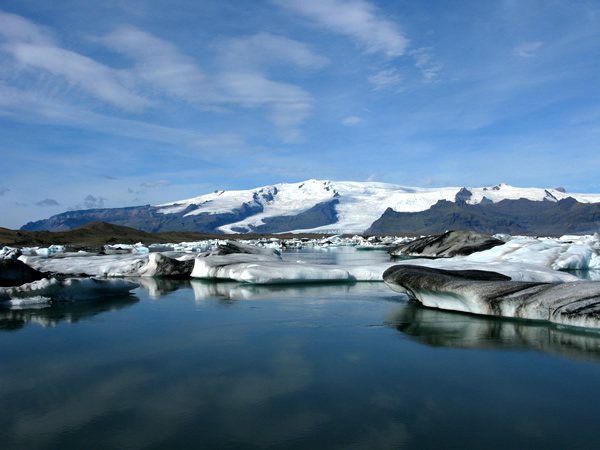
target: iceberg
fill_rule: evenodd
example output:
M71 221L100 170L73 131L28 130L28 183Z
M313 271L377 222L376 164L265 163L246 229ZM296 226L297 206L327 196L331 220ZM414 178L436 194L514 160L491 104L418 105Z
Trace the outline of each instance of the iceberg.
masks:
M290 262L275 259L269 256L253 254L231 254L223 256L217 256L197 257L191 274L191 278L231 280L261 284L278 283L334 281L347 281L351 279L350 274L341 267Z
M473 231L449 231L439 236L429 236L417 239L406 243L402 243L390 249L389 253L394 256L409 255L415 255L427 257L450 257L462 255L467 255L483 251L505 243L492 235L480 233Z
M140 285L126 280L104 280L93 278L70 278L62 280L55 278L44 278L44 279L21 285L17 287L0 287L0 306L19 306L52 302L71 302L112 296L127 295Z
M574 281L579 278L568 271L586 270L591 278L600 278L600 238L596 236L571 236L559 238L541 238L500 236L502 243L493 247L466 255L455 255L451 257L395 260L365 264L363 260L332 266L282 259L280 249L288 248L285 240L276 241L261 239L249 241L213 241L207 248L214 248L205 253L173 251L98 255L94 254L57 253L48 257L21 255L18 259L41 272L54 275L111 277L168 277L231 280L260 284L335 281L383 281L383 272L394 264L409 264L441 269L486 270L505 274L515 281L564 282ZM376 242L370 238L342 238L338 236L335 240L337 246L354 246L359 249L362 242ZM389 244L411 241L407 238L378 238L378 242ZM323 247L323 238L302 241L302 246ZM456 239L443 251L460 249L462 244ZM14 257L15 253L8 249L3 249L4 254ZM185 248L197 248L202 246L191 245ZM290 246L298 245L296 239Z
M391 267L383 275L384 280L394 291L405 294L426 306L442 309L477 314L545 321L563 325L591 328L600 328L600 282L580 280L562 283L530 282L514 281L499 273L477 270L445 270L405 264Z
M166 276L189 277L192 269L194 254L176 255L169 253L162 253L154 252L142 254L124 254L73 256L43 258L32 256L20 256L20 260L37 270L42 272L55 274L77 276L118 277L153 276Z

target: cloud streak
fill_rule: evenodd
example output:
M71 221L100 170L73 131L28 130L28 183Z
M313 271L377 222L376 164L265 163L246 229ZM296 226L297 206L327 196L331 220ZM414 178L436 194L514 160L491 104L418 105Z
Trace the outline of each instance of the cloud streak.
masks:
M36 206L41 207L45 207L60 206L60 203L53 199L52 199L47 198L43 200L35 203Z
M361 0L273 0L273 2L282 7L287 8L312 20L319 25L335 33L341 34L351 38L367 53L381 53L390 58L402 56L406 51L409 41L400 30L397 25L390 21L372 4Z
M373 85L375 90L380 90L385 89L394 88L398 86L402 83L403 79L401 75L397 73L396 69L386 69L368 77L369 82Z

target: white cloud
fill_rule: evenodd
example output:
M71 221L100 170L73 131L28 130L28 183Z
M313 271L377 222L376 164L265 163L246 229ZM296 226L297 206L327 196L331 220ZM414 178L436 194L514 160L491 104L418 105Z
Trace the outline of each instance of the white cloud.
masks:
M150 101L129 91L120 80L118 72L87 57L71 51L52 46L44 46L20 43L5 46L19 62L33 68L39 68L58 76L64 77L69 84L75 85L102 100L125 110L138 111L151 105Z
M316 53L305 43L264 32L262 32L246 38L236 39L231 41L223 46L223 53L222 57L227 65L235 67L259 67L273 63L285 63L304 68L319 69L329 63L329 59Z
M369 82L373 84L376 90L391 88L398 85L402 82L402 76L394 69L388 69L381 71L374 75L368 77Z
M431 48L421 48L411 51L410 54L414 57L415 61L415 67L421 70L425 82L432 82L436 80L439 76L439 72L442 68L442 65L438 63L432 62Z
M34 74L44 81L43 85L55 85L47 88L50 92L57 87L61 89L76 87L98 99L125 110L136 111L150 106L151 102L133 92L126 87L127 76L125 72L113 69L85 56L61 47L46 28L35 24L20 16L0 12L0 36L4 42L0 49L13 58L16 63L11 67L3 67L14 73L22 72L27 75ZM47 73L53 74L55 78L48 81ZM14 61L5 60L4 64L8 65Z
M536 52L544 43L537 41L539 42L529 42L520 44L514 48L514 52L517 56L526 57L536 57Z
M260 71L244 65L236 68L228 67L222 72L215 74L205 74L199 66L190 58L184 55L174 45L132 27L124 27L100 39L112 49L123 53L136 61L135 74L153 87L191 103L201 107L213 107L221 105L231 105L246 108L268 108L267 118L277 127L285 140L290 142L300 140L299 126L312 113L313 99L306 91L295 85L273 81ZM230 61L232 56L248 53L246 63L252 65L268 58L273 58L308 67L321 67L327 60L311 52L308 47L301 43L265 33L261 33L246 41L242 40L233 41L225 51L232 52L225 60ZM290 50L286 53L286 44Z
M271 81L259 72L230 72L221 75L218 81L231 100L249 108L263 106L268 106L270 110L268 117L271 122L281 129L285 140L291 142L300 140L300 133L298 126L311 115L314 101L308 92L297 86L289 84Z
M154 88L158 88L170 95L186 100L192 100L197 99L201 92L206 90L204 83L206 78L200 67L189 57L183 54L172 44L131 26L122 27L103 37L95 39L111 49L127 56L137 63L132 70L135 77L148 83Z
M45 28L37 25L20 16L0 13L0 46L0 51L10 55L12 67L2 67L13 81L33 76L44 82L24 84L20 87L5 85L0 88L7 96L0 96L0 104L4 109L0 114L21 115L29 108L32 115L71 125L82 124L92 115L88 104L81 108L73 107L86 101L71 91L76 89L108 104L129 112L140 112L159 103L161 95L186 102L202 110L220 110L237 107L249 109L266 108L266 119L276 126L285 141L301 141L300 125L312 114L314 100L309 93L298 86L273 80L252 65L262 66L267 62L284 62L296 66L317 69L328 63L327 59L315 53L306 45L300 42L266 33L260 33L246 40L232 41L229 47L230 55L247 53L246 65L234 67L228 66L212 74L206 74L194 59L184 54L173 44L131 26L124 26L107 35L89 39L125 56L132 62L131 66L117 69L101 63L85 55L60 47ZM89 110L83 118L73 115L73 110Z
M282 7L288 8L309 18L333 32L349 36L363 47L367 53L382 53L391 58L404 55L410 41L405 37L396 24L385 18L381 12L373 5L363 0L271 0Z
M106 198L100 197L96 197L90 194L84 200L84 205L86 209L92 209L103 208L104 206L104 200L106 200Z
M147 188L153 188L163 186L169 186L170 182L166 180L156 180L158 181L146 182L142 183L141 186Z
M22 17L14 14L5 13L0 10L0 35L9 41L23 42L32 44L43 45L54 45L54 40L47 29L43 27L34 24Z
M361 118L357 116L349 116L342 121L342 124L346 126L354 126L360 123L361 122Z
M35 203L36 206L43 207L56 206L60 206L60 205L56 200L47 198L43 200Z

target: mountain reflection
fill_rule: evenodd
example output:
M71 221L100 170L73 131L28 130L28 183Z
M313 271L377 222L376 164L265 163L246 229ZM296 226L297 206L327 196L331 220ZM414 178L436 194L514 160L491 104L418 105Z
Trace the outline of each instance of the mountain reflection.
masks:
M44 327L54 327L60 322L65 321L71 323L75 323L81 320L89 319L99 314L109 312L115 312L129 307L140 301L135 295L110 297L94 300L75 302L62 302L37 308L19 309L0 309L0 331L13 331L21 329L28 323L36 323Z
M425 307L414 301L409 301L389 312L387 319L388 323L399 331L428 346L483 350L532 350L569 358L576 359L600 361L600 332L596 330L579 329L540 322L482 316L441 310Z

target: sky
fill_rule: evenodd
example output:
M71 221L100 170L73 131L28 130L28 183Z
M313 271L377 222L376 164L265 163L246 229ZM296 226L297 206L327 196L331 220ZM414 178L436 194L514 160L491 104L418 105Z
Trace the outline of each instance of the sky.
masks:
M459 186L480 187L503 183L523 187L564 188L569 192L600 193L600 3L596 0L389 0L51 0L0 0L0 227L13 228L69 210L162 204L220 190L247 189L278 183L317 179L341 181L374 181L419 187Z

